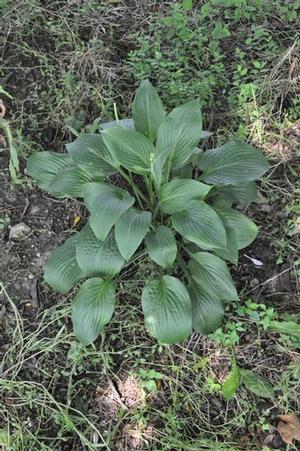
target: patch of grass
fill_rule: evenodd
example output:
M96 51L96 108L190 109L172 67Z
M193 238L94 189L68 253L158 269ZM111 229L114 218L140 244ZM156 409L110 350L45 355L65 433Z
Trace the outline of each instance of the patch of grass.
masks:
M133 45L128 36L136 27L139 22L147 22L149 13L156 8L156 1L147 0L133 8L126 1L110 2L100 2L93 0L86 2L74 2L67 8L65 1L44 4L34 1L21 1L17 4L9 0L2 5L2 16L3 26L0 31L1 40L0 49L2 57L0 65L0 81L4 88L8 86L13 98L7 105L7 112L16 131L20 130L23 135L22 150L26 153L38 150L43 146L61 147L61 139L70 139L70 129L81 130L95 118L99 117L104 120L113 118L113 104L126 105L132 94L132 89L123 62L127 55L127 47Z
M238 323L243 326L237 342L213 340L194 334L188 342L178 346L162 347L152 342L145 334L139 312L131 299L120 304L118 309L124 320L122 327L118 327L118 314L109 328L106 339L91 347L87 348L75 342L67 319L69 315L69 300L59 307L55 306L40 312L33 325L23 320L10 299L14 314L9 321L12 338L3 361L3 373L0 381L1 401L1 417L8 426L8 431L1 430L13 451L25 449L59 449L63 446L80 446L86 449L113 449L211 450L215 448L229 450L239 449L246 443L247 449L258 449L263 434L276 423L275 417L278 412L298 409L299 377L299 355L297 350L290 342L278 347L278 334L272 335L265 326L265 319L278 315L264 306L248 302L230 316L228 324ZM261 411L259 397L241 387L233 400L227 402L222 398L221 387L229 374L232 349L235 353L239 366L250 368L267 378L275 386L277 395L274 403L262 403ZM97 403L107 402L111 396L102 388L111 380L122 398L116 413L108 423L102 422L106 413L103 409L97 410ZM133 376L142 390L130 408L128 403L133 395L117 385L118 379L127 380ZM103 424L110 424L108 431Z
M12 71L11 77L26 81L26 83L17 84L12 92L16 97L16 107L23 101L23 109L16 108L16 118L24 126L28 127L27 133L35 136L35 140L40 142L51 141L58 132L66 133L68 125L78 129L84 125L90 111L94 117L103 113L104 105L110 103L111 82L118 77L116 67L112 62L107 66L105 61L110 60L111 50L101 37L101 33L95 32L93 36L89 35L103 9L97 2L91 2L85 6L79 7L75 5L68 11L61 2L54 8L41 6L36 2L21 2L16 9L10 4L4 14L7 25L3 31L3 44L8 58L4 59L1 73L7 76L10 70L6 63L11 64L17 58L17 65ZM48 137L43 137L43 133L48 126ZM13 24L13 35L7 34L11 28ZM18 54L15 53L15 46L18 42Z
M264 147L274 156L289 158L283 150L275 149L265 143L273 137L277 142L281 130L287 127L288 122L299 118L298 105L299 44L297 40L300 27L298 15L299 1L285 4L280 1L271 2L266 0L220 2L216 0L211 0L203 5L196 3L194 9L186 11L181 2L173 3L163 17L158 17L145 32L139 32L134 35L139 46L129 54L129 69L135 79L149 78L154 81L164 101L170 106L175 106L198 95L207 114L205 120L207 129L218 129L221 136L234 134L241 139L247 138Z
M15 451L26 449L56 449L64 442L72 441L77 439L86 449L94 450L93 433L98 438L100 443L105 443L103 438L88 416L87 409L83 409L78 405L70 405L76 388L80 393L80 387L91 385L88 379L77 384L73 379L80 370L79 362L73 358L70 352L66 361L65 356L72 343L72 339L66 329L65 320L66 314L69 308L64 307L60 309L56 307L42 312L33 328L22 319L12 300L2 285L2 289L12 309L13 315L9 319L12 338L2 361L0 385L1 397L1 419L7 428L6 440L8 449ZM60 395L57 393L59 380L62 388ZM93 362L91 353L89 355L92 366ZM63 368L59 362L65 360Z

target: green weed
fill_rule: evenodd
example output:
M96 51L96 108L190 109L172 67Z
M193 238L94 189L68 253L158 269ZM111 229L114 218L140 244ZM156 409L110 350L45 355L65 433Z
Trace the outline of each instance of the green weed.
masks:
M224 124L224 132L236 133L240 139L249 139L260 145L266 144L267 136L266 125L282 119L285 115L291 119L297 119L298 98L296 84L297 74L293 68L298 67L297 46L297 11L299 7L299 1L283 5L281 1L272 2L263 0L221 2L212 0L194 9L187 9L179 2L171 4L167 16L158 18L150 24L149 30L134 35L139 47L129 54L129 69L135 79L149 78L155 80L158 89L164 101L171 106L176 106L184 100L199 97L205 111L209 112L206 128L215 128L215 124ZM276 23L290 23L289 29L281 29L279 35L274 30L274 16ZM284 73L291 81L284 92L279 81ZM279 116L276 111L280 100L281 108ZM278 79L278 90L274 89Z

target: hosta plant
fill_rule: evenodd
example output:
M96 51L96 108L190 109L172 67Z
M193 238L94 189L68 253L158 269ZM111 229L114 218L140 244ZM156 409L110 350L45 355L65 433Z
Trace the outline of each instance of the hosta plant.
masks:
M159 342L169 344L185 340L193 329L205 335L219 326L223 316L225 303L239 299L226 262L237 265L239 250L249 245L257 235L257 226L233 206L247 204L256 198L256 180L268 170L268 164L262 153L250 145L233 141L216 148L203 151L199 146L210 134L202 129L202 120L199 100L191 101L167 113L156 91L146 80L140 86L135 96L132 108L132 118L103 124L97 134L82 134L73 142L67 145L67 153L37 152L28 159L27 173L35 179L38 186L57 197L80 197L90 213L88 221L79 232L72 235L52 253L45 267L44 279L49 285L61 293L66 293L79 283L79 288L72 304L72 318L75 336L86 345L92 343L102 331L113 315L118 291L114 277L142 252L157 267L156 276L146 281L140 299L147 329Z

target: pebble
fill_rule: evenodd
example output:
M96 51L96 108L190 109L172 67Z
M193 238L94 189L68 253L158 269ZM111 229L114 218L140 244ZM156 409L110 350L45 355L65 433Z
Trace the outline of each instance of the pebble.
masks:
M258 279L257 278L253 278L250 282L250 287L253 288L257 287L260 283Z
M10 228L9 239L15 241L19 241L25 239L27 235L31 232L31 228L27 225L25 223L21 222L22 223L17 224Z

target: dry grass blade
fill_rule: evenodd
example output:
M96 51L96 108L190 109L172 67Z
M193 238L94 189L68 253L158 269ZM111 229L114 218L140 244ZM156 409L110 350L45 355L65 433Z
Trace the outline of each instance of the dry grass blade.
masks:
M5 116L6 110L5 106L1 98L0 100L0 118L3 118Z

